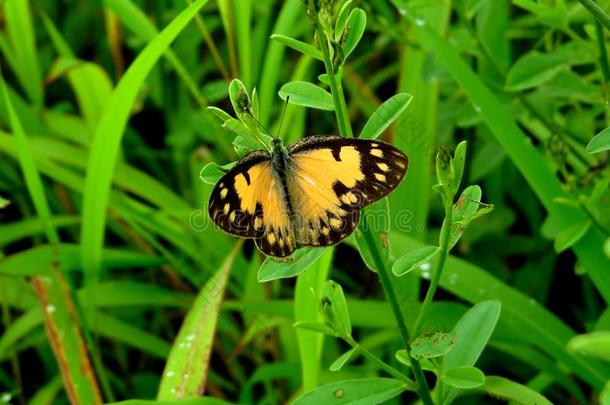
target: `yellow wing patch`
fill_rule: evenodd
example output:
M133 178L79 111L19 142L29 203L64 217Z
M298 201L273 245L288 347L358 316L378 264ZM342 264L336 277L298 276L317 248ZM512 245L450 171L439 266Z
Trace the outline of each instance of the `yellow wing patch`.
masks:
M391 145L383 142L335 137L310 137L297 142L290 148L291 164L287 178L289 194L294 211L293 226L299 245L320 246L336 244L353 232L359 221L360 209L384 197L396 187L404 176L408 163L407 156Z
M290 255L297 247L292 236L292 228L281 186L272 172L270 156L264 152L253 152L245 157L220 179L212 193L209 205L209 213L215 224L231 235L247 238L253 238L258 248L268 255L282 257Z

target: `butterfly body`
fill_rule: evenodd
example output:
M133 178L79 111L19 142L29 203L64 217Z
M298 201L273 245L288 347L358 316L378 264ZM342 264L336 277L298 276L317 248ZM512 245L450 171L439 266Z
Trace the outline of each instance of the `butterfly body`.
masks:
M352 233L359 221L360 209L384 197L400 183L407 169L409 159L399 150L386 142L328 136L316 136L302 139L285 148L277 138L273 140L271 153L260 151L250 152L219 180L210 198L209 215L219 227L230 234L241 237L254 239L257 247L265 254L278 258L287 257L296 249L302 246L326 246L336 244Z

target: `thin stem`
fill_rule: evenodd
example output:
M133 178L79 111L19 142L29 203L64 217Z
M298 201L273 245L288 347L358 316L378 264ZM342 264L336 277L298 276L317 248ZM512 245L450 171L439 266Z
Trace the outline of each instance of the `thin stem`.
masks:
M341 82L338 78L330 58L330 52L328 46L326 35L322 32L318 30L318 40L324 59L325 68L328 75L333 99L335 107L335 112L339 128L340 135L344 137L353 137L353 134L350 121L349 121L346 103Z
M599 5L592 0L579 0L580 3L608 30L610 31L610 18Z
M231 77L226 67L210 34L205 25L204 19L198 14L195 17L196 24L201 32L204 39L213 59L215 63L222 75L224 80L229 81ZM189 0L188 3L192 5L193 0Z
M596 37L599 50L599 61L602 73L602 78L603 84L602 88L604 93L605 104L606 110L606 117L608 112L608 84L610 81L610 67L608 63L608 58L606 48L604 31L602 26L600 22L596 20L595 24L596 32Z
M443 222L440 234L440 258L433 272L430 285L421 306L413 328L413 335L417 334L425 313L428 307L432 301L440 281L441 276L450 250L449 246L453 216L453 206L451 200L447 199L449 201L445 201L445 218Z
M370 251L385 293L389 300L395 317L406 352L410 360L414 376L418 386L417 391L422 401L426 405L433 405L433 403L428 386L419 361L411 356L410 339L408 330L395 292L392 285L388 270L383 259L380 256L378 247L366 221L366 215L362 215L361 222L362 224L361 229L366 243Z
M382 369L394 377L406 383L411 389L415 391L417 387L415 382L408 378L402 373L398 370L385 362L376 355L358 343L350 336L349 336L344 339L351 346L362 353L363 355L376 364Z
M610 237L610 233L606 228L597 218L593 213L587 206L587 205L583 203L579 203L579 205L583 211L590 220L594 227L595 227L606 237Z
M410 358L412 369L417 385L416 389L424 405L434 405L431 397L429 388L425 379L421 366L417 360L411 357L410 353L409 336L407 327L396 295L393 289L388 269L385 262L379 252L379 248L369 228L366 223L366 214L361 215L361 230L367 245L375 263L381 282L387 297L390 302L407 354ZM330 52L326 35L318 23L316 29L319 46L324 58L325 69L328 75L335 111L340 133L343 137L353 137L353 133L347 112L347 108L343 91L340 79L340 75L337 75L330 57ZM313 0L309 0L309 6L311 10L315 10L315 6Z

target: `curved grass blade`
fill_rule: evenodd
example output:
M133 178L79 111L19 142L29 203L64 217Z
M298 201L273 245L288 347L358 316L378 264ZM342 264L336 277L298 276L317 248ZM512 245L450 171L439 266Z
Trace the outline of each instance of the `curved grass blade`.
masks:
M135 99L148 74L171 43L205 4L208 0L199 0L184 10L160 33L144 49L129 68L113 92L101 117L97 128L91 149L84 189L81 238L83 270L85 274L85 283L90 292L89 311L95 306L95 288L101 267L102 251L106 221L106 210L108 206L111 184L123 134Z
M209 364L214 336L225 289L233 263L241 247L241 243L238 243L218 270L207 282L203 287L183 323L175 340L164 370L159 389L157 400L167 400L189 398L203 395L209 370Z
M102 402L101 394L98 387L96 379L80 329L75 311L75 307L69 287L62 275L54 271L49 277L34 277L32 281L37 297L44 311L45 330L63 379L65 391L73 404L97 404ZM33 202L37 213L44 225L46 237L51 244L58 244L60 240L57 230L51 223L51 215L44 188L34 158L31 146L25 134L20 120L13 107L2 76L0 72L0 95L4 100L12 129L15 134L15 139L20 165L24 174L28 191Z

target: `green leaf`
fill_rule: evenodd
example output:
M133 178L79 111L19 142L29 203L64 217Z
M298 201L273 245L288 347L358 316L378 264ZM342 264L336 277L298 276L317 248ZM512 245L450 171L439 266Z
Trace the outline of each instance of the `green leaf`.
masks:
M456 340L455 334L449 333L438 332L428 336L418 336L411 344L411 356L416 359L441 357L445 355L454 347Z
M318 49L313 46L309 44L293 38L284 35L278 34L274 34L269 38L276 40L281 43L303 54L311 57L315 59L323 61L323 55Z
M567 345L567 349L582 355L596 357L610 362L610 331L600 331L576 336L569 341Z
M215 185L221 177L225 175L229 170L235 166L236 162L221 166L214 162L210 162L203 167L200 172L200 178L205 184Z
M342 36L343 36L348 17L351 16L349 12L352 6L353 0L346 0L342 5L337 15L335 25L335 41L339 42Z
M501 308L501 304L497 301L483 301L470 308L460 319L452 332L456 337L455 345L452 350L447 353L443 360L442 369L447 370L459 367L468 366L474 366L492 334L500 316ZM440 385L440 394L441 402L446 404L451 402L456 396L458 392L455 388L446 387L445 385Z
M438 246L426 246L409 252L396 260L392 267L392 271L396 277L407 274L422 265L422 264L430 261L439 253L440 249Z
M240 244L238 243L215 274L204 285L184 321L176 338L166 363L159 387L157 400L168 400L192 397L202 395L209 372L209 363L218 319L226 285L235 259L239 252Z
M401 349L396 351L395 358L401 363L408 367L411 367L411 362L409 357L407 354L405 349ZM419 362L422 369L428 371L436 371L436 367L434 365L429 359L425 358L421 358Z
M239 79L233 79L229 85L229 95L234 111L239 118L243 121L243 116L249 111L251 111L251 101L249 95L245 86Z
M207 109L223 123L233 118L232 116L223 110L217 107L213 106L208 106Z
M343 354L338 358L329 366L329 370L332 371L337 371L341 370L344 365L354 356L358 354L359 348L358 350L358 346L356 346L349 350Z
M470 366L465 366L463 367L459 367L448 370L441 376L442 380L445 384L454 388L463 389L473 389L479 387L485 383L485 375L480 369Z
M292 104L329 111L334 111L334 104L332 96L330 93L318 86L309 82L301 81L293 81L283 85L279 91L279 96L285 101L289 96L289 102Z
M497 376L487 376L485 379L485 384L479 389L494 397L498 397L524 405L552 405L552 403L542 395L530 388L521 384L512 381L506 378Z
M296 328L308 330L324 334L331 336L337 336L337 332L326 324L320 322L310 321L301 321L295 323L294 326Z
M610 258L610 237L608 237L605 241L603 247L604 252L606 256L606 257Z
M6 208L10 203L10 200L4 199L4 198L0 196L0 209Z
M453 171L453 178L451 182L451 188L454 194L457 192L461 183L466 158L467 142L462 140L457 146L454 152L454 156L452 161Z
M493 209L493 205L489 205L480 203L482 192L478 185L471 185L464 189L458 200L455 204L453 210L453 223L451 227L450 243L449 244L450 248L454 246L460 239L465 229L471 221L479 217L488 213Z
M329 248L302 248L293 253L288 259L281 261L268 257L265 260L260 267L258 273L258 281L265 282L281 278L287 278L296 276L305 271L321 257Z
M367 379L360 379L346 380L321 386L305 393L294 400L293 405L318 405L323 404L327 405L340 404L376 404L381 403L397 396L407 389L406 385L399 380L387 378L371 378Z
M371 115L360 134L360 138L367 139L375 139L379 137L383 131L391 125L409 105L412 100L413 96L407 93L400 93L393 96L380 105L375 112Z
M577 223L564 229L560 231L555 240L554 245L556 252L560 253L571 247L579 241L586 233L589 229L591 225L591 220L585 220L585 221Z
M605 151L610 150L610 127L603 130L593 137L589 142L585 150L589 153L597 153Z
M359 8L355 8L349 15L346 25L346 34L342 45L343 53L343 60L347 59L359 42L363 34L366 27L366 15L365 11Z
M83 196L81 239L82 253L82 265L85 276L85 284L89 290L88 302L84 303L86 307L93 308L95 301L95 287L98 282L105 234L106 218L112 180L119 155L122 137L135 101L148 75L156 63L174 40L207 2L207 0L198 0L187 7L177 16L143 50L129 67L113 92L100 118L90 151Z
M322 287L320 295L320 302L322 313L324 316L326 323L335 329L341 337L347 337L351 336L352 328L348 309L341 285L340 285L332 280L327 280Z
M520 58L510 69L507 75L506 82L506 90L511 91L520 91L540 85L549 80L566 67L565 64L561 63L555 55L533 51Z

